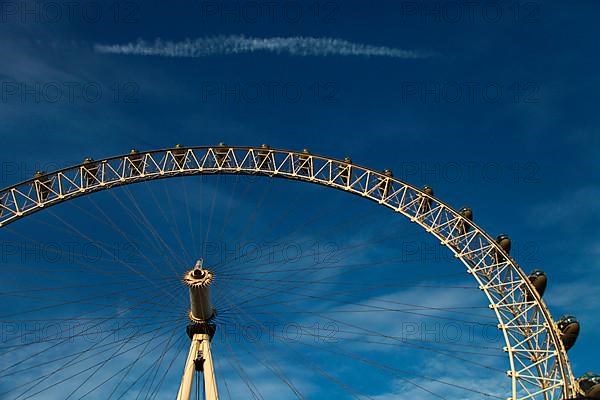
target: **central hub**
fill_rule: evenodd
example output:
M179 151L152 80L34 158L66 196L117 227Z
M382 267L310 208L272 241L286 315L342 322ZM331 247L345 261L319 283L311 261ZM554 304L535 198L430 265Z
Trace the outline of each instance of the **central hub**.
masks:
M210 271L203 268L203 260L199 259L193 269L187 272L183 278L183 282L189 287L190 299L190 304L191 308L189 314L190 320L194 323L203 323L207 322L213 318L215 314L210 298L210 286L213 280L214 274Z

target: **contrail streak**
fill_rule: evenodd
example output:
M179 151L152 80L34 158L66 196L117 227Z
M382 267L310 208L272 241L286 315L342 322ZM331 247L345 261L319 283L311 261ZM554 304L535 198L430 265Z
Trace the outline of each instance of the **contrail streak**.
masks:
M99 53L172 57L198 58L213 55L225 55L249 53L260 51L271 52L280 54L284 53L295 56L347 56L384 57L410 59L426 58L432 56L432 53L381 46L375 46L351 42L334 38L293 37L256 38L240 36L216 36L176 42L166 41L158 39L151 43L141 40L124 44L96 44L93 49Z

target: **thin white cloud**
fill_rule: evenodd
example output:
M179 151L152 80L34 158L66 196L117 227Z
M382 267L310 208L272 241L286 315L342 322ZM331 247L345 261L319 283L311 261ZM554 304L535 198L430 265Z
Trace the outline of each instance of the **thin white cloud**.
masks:
M449 399L472 400L480 399L486 394L492 398L507 398L510 381L504 374L497 373L475 368L460 361L454 361L441 357L434 357L418 365L424 376L420 377L403 377L392 382L392 387L386 392L371 397L375 400L390 400L395 399L428 400L440 398Z
M256 38L237 35L230 36L219 36L194 39L188 39L179 42L165 41L159 38L152 43L141 40L124 44L95 44L94 49L97 53L114 54L193 58L198 58L213 55L227 55L249 53L261 51L298 56L348 56L381 57L409 59L429 58L432 53L422 51L401 49L383 46L376 46L350 42L345 40L333 38L293 37Z

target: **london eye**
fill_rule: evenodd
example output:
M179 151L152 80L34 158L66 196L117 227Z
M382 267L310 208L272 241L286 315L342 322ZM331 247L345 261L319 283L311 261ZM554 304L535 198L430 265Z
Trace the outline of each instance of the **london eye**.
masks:
M0 399L146 399L333 398L374 399L407 398L547 400L600 399L600 377L590 372L577 379L572 373L568 353L579 335L580 323L575 316L554 317L543 299L551 277L536 266L520 265L509 234L488 234L476 223L477 205L451 207L431 186L415 187L389 170L379 171L358 165L349 158L330 158L303 151L280 150L268 146L238 147L221 144L215 146L139 151L104 159L85 158L81 164L51 172L40 171L30 179L0 191L0 234L5 243L1 286L3 338L0 354ZM289 193L294 201L282 202L281 192ZM476 378L471 371L484 371L486 379Z

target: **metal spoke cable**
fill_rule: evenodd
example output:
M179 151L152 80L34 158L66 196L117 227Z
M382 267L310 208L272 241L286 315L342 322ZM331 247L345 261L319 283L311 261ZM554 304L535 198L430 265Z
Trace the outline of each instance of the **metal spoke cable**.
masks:
M146 378L146 382L143 384L141 389L138 393L138 398L143 392L147 383L148 387L145 398L143 399L148 399L157 378L158 372L161 368L163 362L168 351L171 347L170 344L174 337L176 330L173 330L170 338L168 342L160 353L158 359L153 362L154 367L154 371L151 379L149 379L150 375ZM181 335L178 339L181 339Z
M71 366L79 364L85 360L80 358L80 354L78 356L64 364L58 368L40 378L24 392L19 395L15 400L21 397L52 376L62 371ZM104 361L101 361L84 370L77 373L61 381L64 382L89 370L99 365L103 365ZM105 341L110 336L105 336L105 337L91 346L86 350L90 351L95 350L99 344ZM53 387L53 384L25 398L32 397ZM125 351L118 353L118 355L124 354L142 345L143 343L131 348ZM85 359L93 358L96 355L92 354L93 355ZM178 319L183 320L184 316ZM167 325L171 325L169 322L166 326ZM112 359L113 357L109 357Z
M149 236L154 239L158 247L156 248L164 248L173 256L173 260L171 260L167 263L175 275L177 275L177 271L173 264L182 263L186 262L179 257L164 240L159 232L154 227L147 217L139 207L138 203L125 187L125 195L131 196L130 200L134 207L135 212L126 207L122 200L111 191L111 194L130 218L131 220L145 236ZM135 248L141 256L155 268L154 262L147 257L144 253L137 248Z
M359 394L365 396L369 399L371 397L367 396L337 379L316 366L310 362L310 368L314 371L320 374L326 378L342 388L342 389L350 394L357 399L360 398L355 395ZM254 319L254 318L250 317L250 319L254 320L254 323L259 325L264 330L268 332L268 328L264 326L261 322ZM298 357L299 353L295 352L295 356ZM305 358L300 355L301 359Z
M85 214L89 217L98 222L104 226L109 228L114 229L116 225L111 217L94 201L92 197L87 197L88 201L90 202L103 218L101 218L98 214L90 212L88 209L79 205L75 202L68 202L74 207ZM72 230L61 229L61 231L71 234L73 234ZM110 248L111 246L105 243L98 241L106 246L104 247ZM54 225L47 224L56 229L60 229ZM43 221L39 220L40 223L46 223ZM124 249L117 249L118 251L122 251ZM131 239L128 235L126 239ZM132 255L135 253L130 253L128 254Z
M46 387L37 391L37 392L33 393L28 396L23 398L23 400L29 399L40 394L45 392L50 389L51 389L60 384L68 381L73 378L78 376L102 364L106 360L102 360L104 361L99 362L77 372L76 373L62 379L60 381ZM126 354L131 351L135 349L144 345L144 342L137 345L121 352L121 353L117 354L118 356ZM163 342L169 339L165 339L150 350L149 352L151 352L162 345ZM18 400L22 395L20 395L14 400Z
M348 258L352 256L352 252L350 250L354 251L354 252L358 251L363 247L370 244L362 242L361 243L338 250L341 256L343 250L343 259ZM339 270L338 273L323 279L323 280L332 278L344 272L343 270ZM303 272L303 270L297 270L297 272L288 275L288 277L292 277L299 274ZM302 285L288 285L283 288L292 289L296 288ZM309 268L314 267L318 267L320 263L318 261L307 267ZM290 260L287 260L279 264L281 265L286 264ZM269 284L265 284L264 287L269 286ZM246 302L245 300L242 300L242 304ZM276 269L270 271L272 272L276 271Z
M224 219L218 236L217 243L223 243L225 235L226 229L228 227L233 208L233 203L235 196L236 191L238 184L240 175L236 175L235 180L231 194L229 195L229 199L224 216ZM247 189L249 189L250 185L250 181L248 179L245 189L241 197L243 199Z
M119 259L115 260L123 265L139 276L145 279L149 283L156 287L158 289L162 290L162 292L176 301L175 297L169 292L163 290L155 285L153 281L144 274L127 263L126 263ZM74 231L79 232L76 228L73 227L61 218L55 215L55 217L63 222L67 225L71 227ZM83 238L92 243L94 243L94 240L85 235L80 233ZM103 250L106 251L102 246L98 246ZM154 265L157 273L159 272ZM53 215L55 214L50 214Z
M89 390L77 399L79 400L84 398L95 391L120 374L125 370L130 371L133 367L139 360L143 359L149 345L157 337L154 337L153 340L148 341L141 350L135 360L121 368L113 374L94 387ZM113 392L111 394L117 389L119 384L118 384L113 388ZM176 330L174 329L171 334L173 336ZM125 373L124 377L127 375Z
M260 198L255 202L255 206L253 211L248 217L242 229L236 234L236 238L234 239L234 243L248 243L244 240L247 233L254 225L256 223L259 212L262 208L273 186L270 181L265 191L264 189ZM217 272L221 268L223 268L226 263L214 263L213 267ZM205 240L208 241L208 231L207 236Z
M124 211L131 220L142 236L149 243L154 243L157 249L162 249L166 250L168 254L171 254L172 259L164 259L176 276L177 274L174 263L178 263L177 256L150 223L146 219L146 218L140 211L141 219L136 218L135 214L130 210L116 194L111 191L111 195ZM145 252L141 250L137 244L132 240L130 235L123 231L115 221L95 202L90 197L90 201L94 206L104 217L109 223L113 230L119 234L123 238L133 247L137 254L153 267L155 271L158 270L153 260L148 259Z
M411 343L404 338L395 337L390 335L386 335L376 331L362 329L364 328L348 324L340 320L328 317L326 319L336 323L358 328L360 332L344 331L336 327L336 332L342 332L356 334L357 337L368 335L372 335L396 341L396 346L414 348L439 354L463 361L469 362L480 367L496 371L502 373L506 371L484 364L463 358L453 352L448 352L429 346L420 345ZM293 324L306 332L307 328L298 324ZM281 321L281 319L276 319L277 321ZM255 321L257 319L251 318Z
M79 355L81 355L90 352L86 349L52 359L44 361L39 361L33 366L29 366L25 368L0 375L0 377L4 377L21 374L32 370L33 369L38 368L66 359ZM103 344L99 346L95 350L105 348L111 349L116 347L122 342L129 340L132 337L124 337L126 338L119 339L112 342ZM157 328L144 332L143 332L137 336L139 338L151 333L156 333L165 327L162 325ZM156 321L155 323L133 326L134 327L146 327L157 326ZM181 317L172 320L167 322L170 324L181 320Z
M180 180L182 188L183 194L187 219L190 236L192 249L196 248L197 239L195 233L194 224L192 220L191 203L189 198L188 191L187 179L184 178ZM194 251L195 255L197 253Z
M463 310L485 309L489 311L489 307L481 306L470 306L440 307L428 306L382 299L369 299L369 302L375 302L399 305L410 307L400 309L394 308L378 307L374 304L364 304L356 302L349 302L344 304L355 305L371 309L336 310L330 311L333 313L354 313L378 311L391 312L428 311L440 311L449 313L469 316L473 316L486 319L495 319L493 315L486 315L464 311ZM287 294L301 296L297 298L268 303L254 304L248 304L245 308L257 308L261 309L268 306L286 303L286 304L306 301L306 297L313 298L301 293L286 291ZM334 296L343 295L355 294L355 291L349 291L325 292L321 298L326 301L330 301ZM314 311L302 311L298 313L312 314ZM369 293L367 288L363 293ZM328 311L319 311L325 313Z
M265 283L264 285L257 287L254 293L259 293L260 289L267 288L273 285L269 283ZM293 289L297 288L302 285L288 285L283 287L285 288L283 289ZM245 299L242 299L241 303L239 304L243 304L247 303L249 298L253 298L252 294ZM346 258L351 257L352 253L349 251L345 254L344 258ZM309 266L310 267L315 267L319 265L318 261ZM292 274L287 275L291 277L299 274L301 271L296 272L298 273ZM345 271L338 271L339 275ZM286 261L280 264L285 264L290 260ZM268 295L266 295L261 297L261 298L268 297ZM349 248L345 250L351 250L350 248ZM353 250L357 250L355 247ZM331 275L330 277L327 278L331 278Z
M72 339L68 337L42 350L40 350L28 356L29 358L38 356L67 342L67 341ZM114 316L120 316L128 313L132 311L138 305L143 303L147 299L142 299L136 303L117 312ZM105 323L111 321L108 319L91 325L79 333L79 336ZM4 368L0 372L2 373L24 363L28 358L15 362ZM157 294L156 297L160 296L160 294Z
M319 230L312 232L313 237L319 237L324 234L332 234L340 231L348 225L357 223L357 218L364 218L370 216L370 212L364 212L364 213L351 220L344 220L331 225L325 226ZM240 272L245 268L243 263L239 263L243 256L240 256L225 263L217 263L214 267L223 268L230 266L221 272L229 274ZM313 219L308 219L302 224L288 232L286 236L290 236L301 228L305 229L312 224L321 220L320 218L315 218ZM313 239L308 239L295 244L298 246L303 246L313 241ZM234 267L236 266L230 267L235 261L240 266ZM329 211L323 215L326 215L332 211ZM261 236L266 237L266 234Z
M503 397L499 396L461 385L428 376L422 375L411 371L403 370L370 360L352 353L341 351L338 346L336 346L330 343L326 346L321 346L311 345L305 342L298 342L307 346L315 348L319 350L339 355L343 355L361 362L372 366L384 371L393 372L394 376L401 377L397 374L405 374L432 381L447 386L452 387L487 397L499 399L506 399Z
M52 376L66 368L67 367L59 367L53 371L45 374L37 378L40 379L45 380L45 378ZM26 382L24 383L14 387L7 391L0 393L0 395L4 395L8 393L12 392L20 388L21 387L30 386L32 382ZM79 362L82 362L92 358L96 355L92 355L87 357L86 356L85 360ZM25 392L22 392L17 398L16 396L15 400L20 397L24 395L27 391L31 390L29 389ZM84 354L88 352L90 350L86 350L82 352L78 352L77 354ZM149 341L153 340L152 337L151 339L147 339L147 341ZM47 388L49 389L53 386L51 384L51 386ZM146 342L142 342L143 345Z
M217 178L217 182L216 187L213 191L212 200L210 208L209 216L203 245L202 252L201 254L206 254L206 249L211 228L212 224L212 220L214 212L216 201L217 196L221 179L221 175L220 174Z
M241 379L248 389L254 400L264 400L264 397L260 393L257 387L253 384L239 360L232 347L228 339L228 334L223 335L224 343L227 347L229 357L225 358L236 371Z
M152 371L154 367L153 363L149 363L151 364L132 382L130 384L121 394L117 399L118 400L122 399L125 394L126 394L145 376ZM175 346L174 342L169 350ZM157 349L160 346L156 346Z
M31 313L39 311L52 309L75 304L83 304L103 306L105 304L97 304L86 301L101 298L107 298L108 295L119 295L123 298L135 299L140 297L138 296L130 296L123 294L123 290L118 290L112 292L99 294L83 299L76 299L39 307L27 310L22 310L0 316L0 319L4 319L9 317ZM28 298L47 301L52 300L47 297L42 297L26 294L18 295L20 294L12 294L11 297ZM135 288L129 288L129 290L134 292L137 290L149 289L146 285ZM174 287L175 283L160 286L160 288L165 288ZM156 303L157 306L162 307L168 307L163 303ZM170 303L176 305L179 303ZM54 300L58 302L62 300ZM152 303L144 303L148 305Z
M389 339L395 340L404 345L409 345L407 346L413 347L417 346L421 349L429 351L431 348L424 346L420 346L408 343L393 337L394 336L387 335L372 329L368 329L363 327L336 319L331 317L320 315L324 319L331 321L337 324L339 324L363 331L367 333L374 334L384 338ZM454 358L458 357L451 353L445 353L446 356ZM498 370L498 371L503 373L506 371ZM465 360L460 359L464 362Z
M285 374L277 364L276 362L269 358L267 358L268 354L264 347L260 346L260 348L263 353L265 357L264 361L262 360L251 352L247 352L268 370L269 370L287 386L298 399L304 399L304 397L299 390L291 381ZM254 344L259 348L259 344L258 342ZM232 306L235 307L234 303Z
M225 389L225 391L229 400L232 400L231 392L229 386L227 378L225 376L225 372L223 367L222 369L222 363L221 365L220 357L216 357L215 360L216 369L221 371L220 375L219 373L218 375L223 382Z
M258 296L261 298L267 297L276 294L280 294L296 296L306 299L313 299L345 305L359 305L363 307L385 311L392 311L424 317L434 318L447 320L484 326L496 326L495 324L483 323L476 321L467 320L451 317L427 314L414 311L408 311L404 309L392 309L385 307L378 306L347 301L336 300L328 296L321 296L313 295L297 292L290 292L289 288L278 289L265 287L260 285L260 289L269 293L265 296ZM237 306L247 304L250 300L239 303ZM246 286L255 287L254 285L246 284ZM227 309L222 312L229 312ZM277 304L285 304L280 302Z
M420 349L444 354L450 357L456 358L459 357L452 353L442 352L439 350L434 348L423 346L418 345L407 342L405 338L398 338L388 335L384 335L380 333L374 331L370 331L371 334L375 333L377 336L395 340L399 340L399 345L401 345ZM332 321L336 323L347 324L337 319L327 317L326 319ZM490 369L495 369L486 365L485 365L478 365ZM318 312L315 312L316 315L322 315ZM360 334L364 335L365 333L361 331ZM505 371L496 369L498 371L503 372ZM267 311L265 314L269 314ZM356 333L354 332L348 332L351 333ZM476 364L480 363L474 362Z
M182 235L174 210L173 203L171 197L167 189L164 184L163 187L167 201L170 211L170 218L171 223L167 223L167 225L174 234L175 238L179 245L182 252L181 254L185 255L185 259L191 262L195 257L188 252L187 248L184 244L182 239Z
M161 388L175 361L179 356L187 343L184 338L185 337L182 337L181 344L178 348L178 350L165 370L160 380L156 386L154 390L153 394L150 398L150 399L154 399L158 396L160 392L160 388Z
M122 350L141 333L142 329L140 327L136 332L132 334L129 338L119 345L110 356L100 363L93 371L93 372L80 382L71 392L64 400L68 400L91 379L110 361L114 359L117 355L121 354ZM171 341L175 332L175 329L173 329L170 337L168 343ZM185 317L181 317L180 320L181 320Z
M129 375L133 368L143 357L150 342L148 342L141 351L135 359L130 363L118 371L112 376L107 379L107 381L112 379L112 378L117 376L123 372L124 373L119 380L113 387L111 392L108 398L110 400L124 381ZM175 329L172 331L174 332L177 330ZM83 397L86 395L82 396Z

